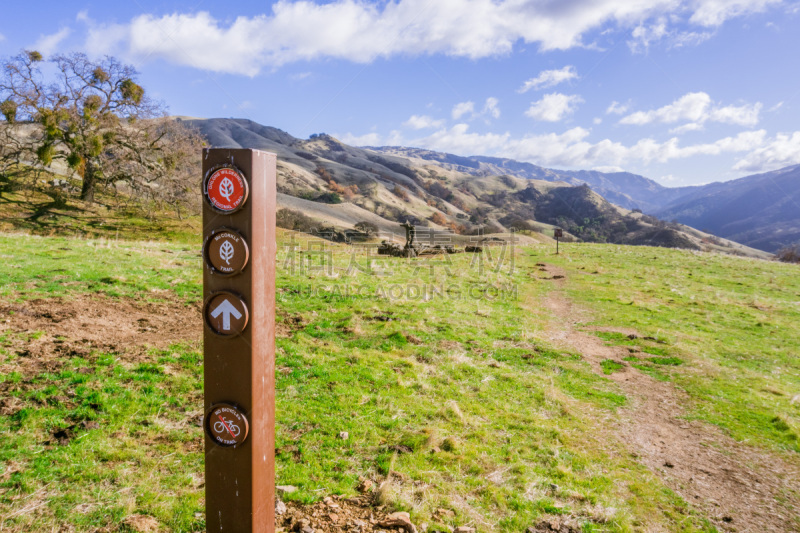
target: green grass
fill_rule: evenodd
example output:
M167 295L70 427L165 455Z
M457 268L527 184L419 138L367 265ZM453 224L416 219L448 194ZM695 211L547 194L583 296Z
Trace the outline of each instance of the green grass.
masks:
M310 502L329 494L354 494L359 475L385 480L379 499L391 509L410 511L413 521L441 528L475 521L481 530L521 531L547 513L580 516L586 531L630 531L655 527L677 531L709 531L709 525L605 433L605 420L628 402L614 383L594 374L578 354L561 351L539 339L548 316L539 304L549 287L535 278L537 254L517 248L513 272L496 254L482 265L468 253L433 261L353 257L349 248L327 245L331 255L319 254L302 239L291 249L288 235L281 233L277 303L284 334L277 339L277 483L299 487L289 498ZM134 513L152 515L171 531L204 531L201 432L196 423L202 404L202 361L199 342L150 351L146 359L132 361L113 351L59 359L57 370L25 373L14 348L24 341L5 329L0 337L3 390L22 405L18 413L0 419L0 522L7 531L49 530L64 523L83 531L114 524ZM0 270L5 301L99 293L115 298L162 299L184 306L201 298L199 251L188 245L0 235L6 267ZM794 420L780 412L773 431L787 433ZM457 515L440 524L432 514L439 508L453 509ZM52 441L58 430L73 432L67 444ZM336 437L344 430L350 434L346 442Z
M199 269L200 256L199 247L182 244L96 239L79 240L64 237L46 238L37 236L0 234L0 258L4 266L0 270L0 297L12 298L17 301L82 293L100 293L113 297L131 297L158 300L164 295L176 295L190 303L202 297L202 273Z
M600 365L604 374L609 375L626 367L625 365L616 361L610 360L602 360Z
M797 325L800 321L800 271L796 265L711 254L692 253L678 250L581 244L568 246L560 256L549 256L547 260L568 270L568 293L573 300L591 308L597 318L591 326L634 328L640 337L632 340L627 335L601 332L595 333L611 344L639 347L629 360L631 365L660 379L668 379L689 393L693 403L688 408L690 417L715 424L737 439L771 449L799 453L800 405L791 401L800 389L800 359L798 355ZM777 418L785 423L776 425L771 421ZM645 341L648 336L658 340Z
M68 523L82 530L118 523L135 509L144 508L168 527L178 530L202 530L204 519L195 515L201 507L202 492L198 491L198 473L202 473L201 432L193 423L199 412L202 355L196 346L175 346L150 353L150 362L135 364L122 362L115 354L95 352L86 358L74 357L63 360L59 370L4 381L4 394L25 406L11 416L0 418L0 430L3 440L0 450L0 507L5 517L1 525L9 530L45 530L52 523ZM43 505L33 517L24 509Z

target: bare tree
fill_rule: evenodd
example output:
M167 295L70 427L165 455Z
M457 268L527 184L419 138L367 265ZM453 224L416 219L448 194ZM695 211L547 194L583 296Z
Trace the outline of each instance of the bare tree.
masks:
M53 76L46 76L41 66L45 59L38 52L26 51L2 63L0 77L0 111L5 119L3 127L7 133L29 123L35 126L28 136L18 136L25 141L12 155L10 149L6 159L16 159L18 163L28 157L34 163L51 168L56 161L64 162L81 180L81 199L93 203L98 186L125 187L137 197L171 205L188 200L194 185L187 175L198 171L198 152L202 138L180 122L168 118L163 105L150 99L136 82L136 70L112 57L94 60L81 53L54 56L50 61L55 67Z

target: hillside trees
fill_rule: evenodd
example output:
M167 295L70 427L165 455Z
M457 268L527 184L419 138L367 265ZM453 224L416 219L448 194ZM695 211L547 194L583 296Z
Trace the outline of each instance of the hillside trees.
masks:
M371 222L367 221L359 221L354 226L355 229L364 233L369 237L377 236L379 229L377 225Z
M776 257L783 262L796 263L800 263L800 242L792 245L787 246L781 249L776 253Z
M196 180L188 178L199 173L200 136L180 122L167 117L163 105L150 99L136 80L136 70L110 56L96 61L81 53L55 56L47 62L37 51L26 51L2 62L0 76L0 111L4 119L0 125L3 136L16 138L20 141L2 154L6 161L64 171L80 181L80 198L91 204L99 187L123 187L135 197L173 206L189 200L195 194Z

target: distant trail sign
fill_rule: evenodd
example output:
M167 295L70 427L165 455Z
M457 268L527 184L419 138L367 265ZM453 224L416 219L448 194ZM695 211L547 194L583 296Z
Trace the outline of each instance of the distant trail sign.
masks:
M559 239L564 237L563 236L563 229L561 228L555 228L554 231L554 237L556 241L557 245L556 250L556 254L560 253L559 252Z
M276 158L274 154L248 149L204 149L203 154L203 242L204 272L203 276L204 368L204 405L206 520L206 531L240 533L274 533L275 438L274 427L275 352Z

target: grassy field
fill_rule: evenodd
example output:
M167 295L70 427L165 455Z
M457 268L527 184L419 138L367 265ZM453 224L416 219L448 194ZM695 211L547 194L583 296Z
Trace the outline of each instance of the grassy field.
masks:
M634 328L651 341L598 331L607 343L636 343L646 355L624 362L685 389L693 398L692 416L716 424L736 438L777 453L796 454L800 405L791 398L800 392L798 345L793 333L799 318L800 283L795 266L668 250L597 245L570 245L557 257L549 247L495 248L492 253L413 261L370 257L366 251L280 233L278 258L277 421L277 483L299 487L289 498L309 503L330 494L354 494L361 475L380 483L379 502L392 509L409 511L413 522L437 529L469 523L481 531L523 531L545 515L575 516L584 531L714 531L713 526L643 466L603 428L629 401L612 382L593 372L580 356L545 343L541 334L551 320L541 303L554 286L541 278L537 262L553 263L566 269L569 297L596 311L597 325ZM202 434L197 419L202 406L202 353L200 336L133 347L112 343L75 353L49 352L51 366L32 365L24 346L74 341L24 326L19 314L37 302L96 301L113 309L129 302L176 307L191 317L202 294L199 245L187 237L186 244L1 235L0 303L7 321L0 331L0 397L8 414L0 418L0 531L60 531L131 530L130 516L151 515L168 531L204 531ZM610 374L620 369L609 361L602 370Z
M662 341L643 346L643 351L658 357L632 358L631 364L662 379L671 379L695 399L690 416L717 425L736 439L779 451L800 452L800 397L800 345L797 334L800 314L800 269L795 265L708 254L694 254L676 250L592 245L571 246L552 262L566 268L570 274L569 296L596 311L596 325L634 328L643 336L651 336ZM623 335L600 332L601 337L614 344L642 344Z

